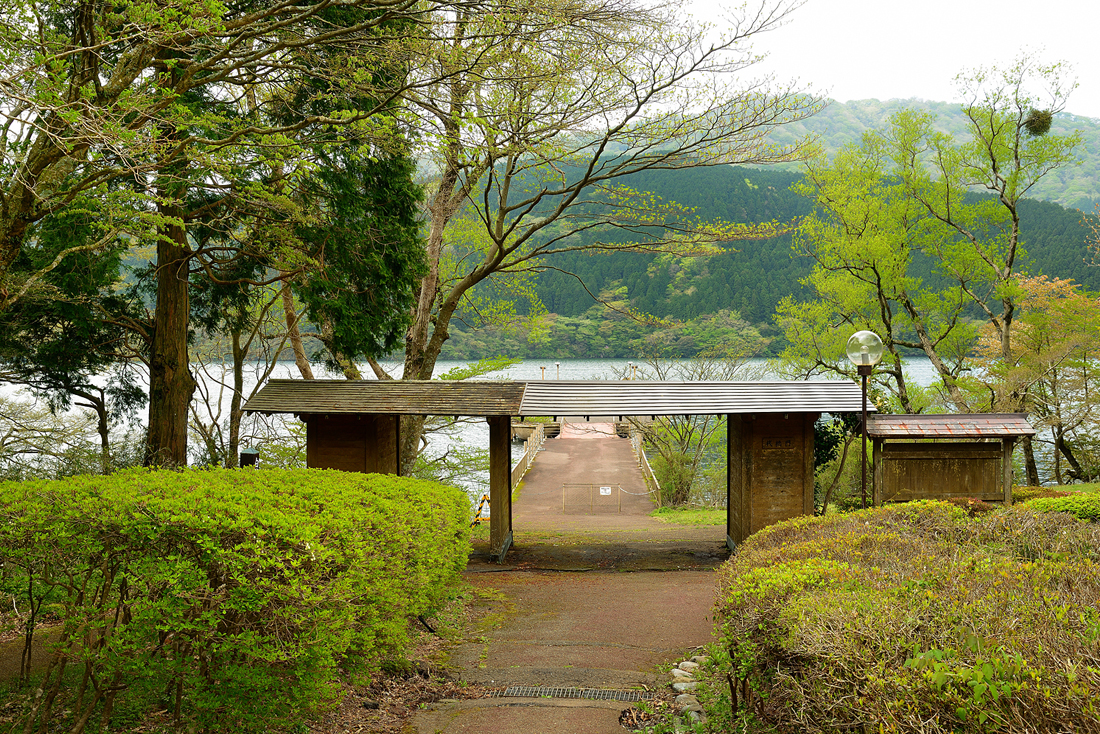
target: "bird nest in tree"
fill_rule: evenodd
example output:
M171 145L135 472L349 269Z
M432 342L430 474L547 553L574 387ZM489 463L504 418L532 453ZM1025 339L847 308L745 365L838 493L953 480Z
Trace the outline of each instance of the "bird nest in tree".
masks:
M1052 111L1043 111L1032 108L1023 123L1025 128L1030 136L1035 137L1041 136L1049 131L1052 123L1053 115Z

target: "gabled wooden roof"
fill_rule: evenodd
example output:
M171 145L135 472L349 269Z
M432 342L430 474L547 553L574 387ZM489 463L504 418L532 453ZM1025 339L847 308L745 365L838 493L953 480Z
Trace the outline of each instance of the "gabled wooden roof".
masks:
M272 379L243 407L246 412L313 414L379 414L487 416L518 415L525 383L498 381L412 381Z
M868 435L873 438L999 438L1035 435L1036 431L1027 420L1027 413L1004 414L882 415L868 416Z
M509 416L706 415L728 413L855 412L861 409L860 386L849 382L665 382L639 381L539 381L523 382L485 381L374 381L272 379L244 407L246 412L312 414L371 414Z
M541 416L632 415L705 415L730 413L851 412L861 410L861 390L855 383L835 381L807 382L778 382L699 381L687 382L627 381L528 381L521 406L521 415Z

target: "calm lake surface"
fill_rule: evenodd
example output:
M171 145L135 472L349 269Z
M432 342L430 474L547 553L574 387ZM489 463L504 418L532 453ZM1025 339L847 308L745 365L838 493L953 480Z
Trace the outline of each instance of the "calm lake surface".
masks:
M612 380L623 379L633 365L637 366L635 373L637 380L651 379L654 373L651 366L640 360L614 359L564 359L560 360L524 360L505 369L482 376L480 380ZM231 365L216 364L192 366L199 385L194 397L194 408L204 423L227 421L232 381ZM482 419L472 419L458 427L453 436L441 435L430 437L428 449L430 455L440 455L459 441L473 447L484 448L488 446L488 424ZM778 370L778 361L773 359L751 359L739 371L738 380L772 380L783 379ZM908 362L911 379L922 385L930 385L934 378L934 371L928 359L913 359ZM245 396L251 395L262 376L262 365L255 365L245 371ZM280 362L270 376L278 378L298 378L299 374L293 362ZM0 396L29 400L33 399L14 385L0 384ZM437 364L434 374L438 376L452 369L465 366L468 362L447 360ZM476 496L486 484L486 477L472 476L466 487ZM342 375L328 371L322 365L314 365L315 376L319 378L340 379ZM392 374L399 374L400 363L390 362L382 364ZM145 411L141 411L132 427L142 427L145 421ZM365 378L373 378L373 372L364 363L361 368ZM242 435L242 448L249 445L248 435ZM518 446L513 455L518 458Z

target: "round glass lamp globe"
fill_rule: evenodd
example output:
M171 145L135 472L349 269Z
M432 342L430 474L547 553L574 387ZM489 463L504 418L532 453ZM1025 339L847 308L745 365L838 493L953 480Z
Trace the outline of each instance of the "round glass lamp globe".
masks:
M846 346L846 353L850 361L857 366L874 366L880 362L883 354L883 344L880 338L873 332L864 330L857 332L850 337Z

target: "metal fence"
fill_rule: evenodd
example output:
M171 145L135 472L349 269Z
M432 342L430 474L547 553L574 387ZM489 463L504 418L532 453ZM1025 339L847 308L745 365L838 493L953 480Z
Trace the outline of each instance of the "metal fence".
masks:
M594 514L601 514L620 513L622 509L622 496L624 492L620 484L583 483L563 483L562 488L562 509L565 514L577 513Z

